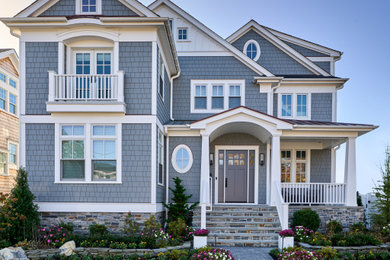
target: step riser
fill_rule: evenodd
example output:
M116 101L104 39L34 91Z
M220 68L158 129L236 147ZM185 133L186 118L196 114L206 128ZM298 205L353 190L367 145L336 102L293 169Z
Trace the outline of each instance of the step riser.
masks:
M252 212L248 213L235 213L229 212L231 213L213 212L209 212L211 213L206 213L207 216L216 217L224 217L228 216L235 217L254 217L273 218L278 218L278 215L274 213L256 213ZM194 217L200 217L200 214L194 214Z
M265 242L257 243L249 243L231 242L217 242L214 246L214 243L209 243L207 244L211 246L222 247L265 247L274 248L278 246L278 243L276 242L268 242L270 243Z
M256 223L246 223L238 224L220 223L209 223L208 221L207 226L207 228L213 228L213 227L217 228L217 227L222 229L227 227L230 228L280 228L280 224L278 223L264 223L260 224ZM196 227L200 227L200 223L194 223L193 225Z
M214 223L223 222L224 224L228 224L233 222L240 223L279 223L279 219L275 218L234 218L236 219L228 218L217 218L219 219L213 218L206 218L207 220L207 224L210 223ZM200 222L200 218L196 218L192 220L195 223Z

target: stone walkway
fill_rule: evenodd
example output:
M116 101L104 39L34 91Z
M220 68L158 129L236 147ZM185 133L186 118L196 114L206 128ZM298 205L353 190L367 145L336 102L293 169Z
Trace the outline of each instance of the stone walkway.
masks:
M255 260L259 259L263 260L268 260L268 259L272 260L272 258L269 254L269 253L272 248L266 248L246 247L223 247L221 248L227 249L232 253L236 260Z

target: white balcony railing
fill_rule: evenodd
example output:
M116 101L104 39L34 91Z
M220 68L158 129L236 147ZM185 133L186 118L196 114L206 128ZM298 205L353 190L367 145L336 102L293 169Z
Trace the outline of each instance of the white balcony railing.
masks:
M285 202L291 204L341 204L345 204L345 183L281 183L281 194Z
M81 102L96 101L124 102L124 97L123 91L124 75L120 70L117 74L109 75L59 75L52 71L49 71L49 102L66 101L79 101Z

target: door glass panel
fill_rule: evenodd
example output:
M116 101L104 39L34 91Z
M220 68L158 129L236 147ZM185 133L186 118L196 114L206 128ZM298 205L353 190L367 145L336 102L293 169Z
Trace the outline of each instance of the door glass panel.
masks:
M281 151L281 182L290 182L291 180L291 151Z

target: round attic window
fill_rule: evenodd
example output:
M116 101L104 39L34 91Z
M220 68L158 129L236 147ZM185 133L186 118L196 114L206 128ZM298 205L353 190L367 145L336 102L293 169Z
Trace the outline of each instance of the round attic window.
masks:
M259 59L261 52L260 47L257 41L253 40L248 40L244 46L243 52L247 55L247 56L255 61L256 61Z

